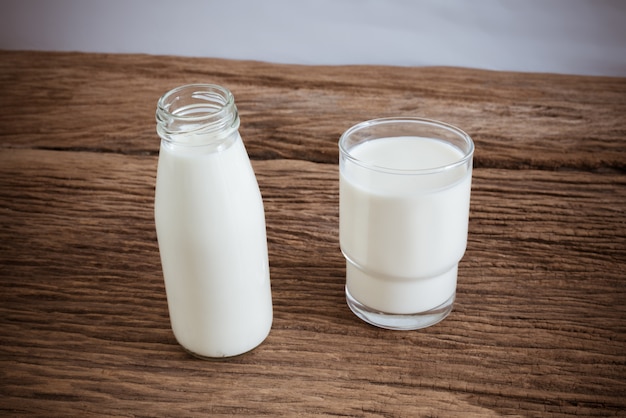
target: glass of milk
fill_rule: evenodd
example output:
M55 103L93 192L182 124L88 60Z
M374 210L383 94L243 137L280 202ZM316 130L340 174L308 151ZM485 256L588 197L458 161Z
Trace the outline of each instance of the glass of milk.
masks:
M177 341L190 353L203 358L231 357L249 351L261 343L269 334L273 317L264 211L261 194L247 153L238 130L240 121L233 96L228 89L216 85L187 85L173 89L160 98L156 112L157 130L161 139L155 194L155 222L171 325Z
M458 265L465 252L467 240L474 144L470 136L456 127L436 121L416 118L385 118L363 122L348 129L340 138L340 246L346 261L346 296L349 307L358 317L369 323L383 328L405 330L424 328L439 322L451 312L455 298Z

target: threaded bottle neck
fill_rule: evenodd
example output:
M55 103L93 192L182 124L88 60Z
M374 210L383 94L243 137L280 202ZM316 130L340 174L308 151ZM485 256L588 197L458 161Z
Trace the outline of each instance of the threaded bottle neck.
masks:
M170 144L184 146L197 146L216 145L228 138L239 129L239 118L233 95L228 89L217 85L205 84L192 84L178 87L166 93L159 99L156 112L157 132L162 139Z

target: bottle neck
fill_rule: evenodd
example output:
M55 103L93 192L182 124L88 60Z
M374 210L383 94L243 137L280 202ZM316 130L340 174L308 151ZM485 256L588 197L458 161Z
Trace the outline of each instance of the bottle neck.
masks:
M171 145L195 147L211 145L216 146L233 136L239 129L239 117L232 93L227 89L218 85L204 84L193 84L178 87L166 93L159 99L156 112L157 132L163 141Z

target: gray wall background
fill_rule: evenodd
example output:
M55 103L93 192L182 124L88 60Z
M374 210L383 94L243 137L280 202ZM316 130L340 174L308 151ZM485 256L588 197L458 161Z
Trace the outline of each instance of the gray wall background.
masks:
M0 0L0 49L45 50L201 56L313 65L372 64L410 66L442 65L517 71L626 76L626 1L612 0L256 0Z

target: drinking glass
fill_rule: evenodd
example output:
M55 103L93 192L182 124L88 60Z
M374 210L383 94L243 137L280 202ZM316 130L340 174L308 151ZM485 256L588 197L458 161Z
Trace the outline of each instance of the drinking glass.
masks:
M346 261L346 299L350 308L357 316L370 324L384 328L406 330L428 327L444 319L452 310L456 292L458 265L466 250L474 144L469 135L450 124L419 118L385 118L362 122L348 129L340 138L340 246Z

